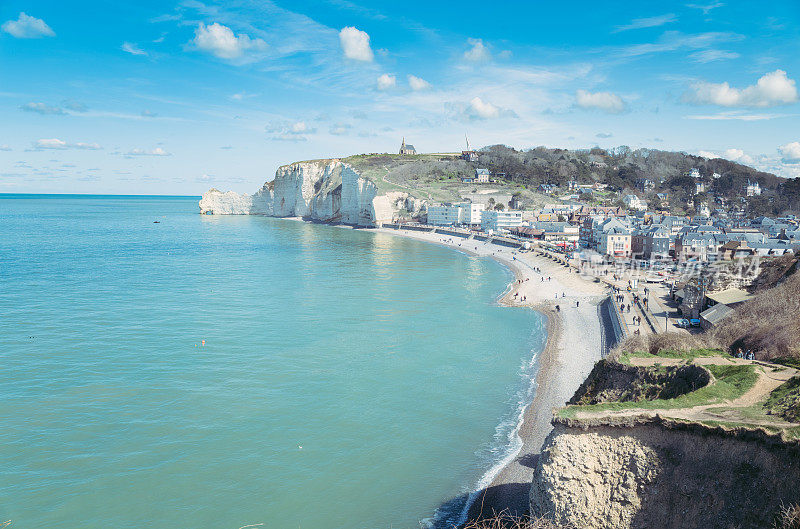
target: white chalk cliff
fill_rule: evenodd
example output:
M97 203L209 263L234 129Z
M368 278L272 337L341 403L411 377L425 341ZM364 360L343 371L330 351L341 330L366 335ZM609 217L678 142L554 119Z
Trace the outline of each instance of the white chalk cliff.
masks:
M212 189L205 193L199 203L201 214L234 215L252 214L280 217L301 217L319 221L364 226L374 226L394 220L400 210L407 210L413 215L418 214L425 203L403 192L389 192L381 195L376 185L370 180L361 176L349 165L335 159L293 163L279 168L273 181L265 183L263 187L252 195L221 191Z

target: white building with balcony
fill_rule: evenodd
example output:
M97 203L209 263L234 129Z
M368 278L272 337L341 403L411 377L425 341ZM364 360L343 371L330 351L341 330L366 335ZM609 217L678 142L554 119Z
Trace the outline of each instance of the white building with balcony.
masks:
M461 215L460 213L461 209L460 204L441 204L437 205L429 205L427 208L427 223L436 226L453 226L459 224Z
M486 205L478 203L465 202L463 203L450 203L431 205L427 207L428 223L435 226L449 226L462 225L477 226L481 224L481 217Z
M493 210L485 210L482 215L482 219L481 226L484 231L492 230L497 231L501 229L508 229L522 226L522 211L508 210L501 211Z
M477 226L481 225L483 212L485 211L485 205L481 203L465 202L460 205L459 219L459 223L463 225L473 226Z

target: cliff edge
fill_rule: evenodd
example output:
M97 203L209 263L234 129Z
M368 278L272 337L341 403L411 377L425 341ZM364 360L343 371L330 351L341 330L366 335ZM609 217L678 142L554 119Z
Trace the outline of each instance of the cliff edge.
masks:
M531 514L552 519L558 525L591 529L700 528L774 528L783 508L800 502L800 427L791 412L800 405L800 371L789 366L741 360L712 349L683 352L629 353L615 360L600 362L567 407L557 411L553 421L554 426L536 463L530 497Z
M205 193L199 203L201 214L231 215L261 215L279 217L301 217L315 221L362 226L377 226L396 219L400 212L419 215L425 203L404 192L396 191L381 192L373 181L360 175L353 167L337 159L293 163L278 168L273 181L265 183L263 187L252 195L224 192L212 189Z

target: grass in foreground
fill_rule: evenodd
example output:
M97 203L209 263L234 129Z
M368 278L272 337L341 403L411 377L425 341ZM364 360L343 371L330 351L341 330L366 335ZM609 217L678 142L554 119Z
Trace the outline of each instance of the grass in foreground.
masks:
M755 427L767 431L768 433L777 434L783 432L788 439L796 439L800 440L800 427L784 428L766 425L755 425L733 421L713 420L702 420L696 422L709 426L719 426L729 428L737 428L744 427L751 428Z
M781 357L770 360L774 363L797 369L800 369L800 358L788 357Z
M656 358L679 359L689 361L702 357L716 357L733 358L723 351L715 349L694 349L689 351L671 350L662 350L655 354L651 354L647 352L641 351L621 352L617 360L620 364L630 364L630 358Z
M780 417L788 421L795 422L800 422L800 377L797 376L792 378L774 390L763 406L766 413L771 415Z
M715 380L712 384L673 399L659 399L647 401L631 402L612 402L580 406L573 405L559 410L559 416L566 418L574 417L578 411L593 413L598 413L608 411L620 411L634 409L650 410L655 409L672 409L689 408L701 405L719 403L735 399L742 396L756 383L758 376L752 365L734 365L728 366L710 365L705 367L711 372Z

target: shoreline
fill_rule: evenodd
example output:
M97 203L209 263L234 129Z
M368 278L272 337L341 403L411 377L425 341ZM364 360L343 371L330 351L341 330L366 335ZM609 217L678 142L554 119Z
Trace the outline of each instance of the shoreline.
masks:
M500 305L529 308L538 311L546 318L546 343L541 352L531 360L538 362L538 369L530 382L533 399L522 407L517 425L509 437L508 452L482 475L469 495L457 524L503 512L514 515L526 515L529 511L529 493L534 469L541 447L551 429L552 408L563 406L585 379L596 361L601 359L604 339L602 315L599 304L607 295L601 285L585 280L573 272L531 252L520 253L512 249L472 239L462 239L429 232L407 231L400 229L378 228L369 230L437 244L478 257L490 257L511 271L515 279L497 300ZM582 331L568 335L563 331L568 328Z

